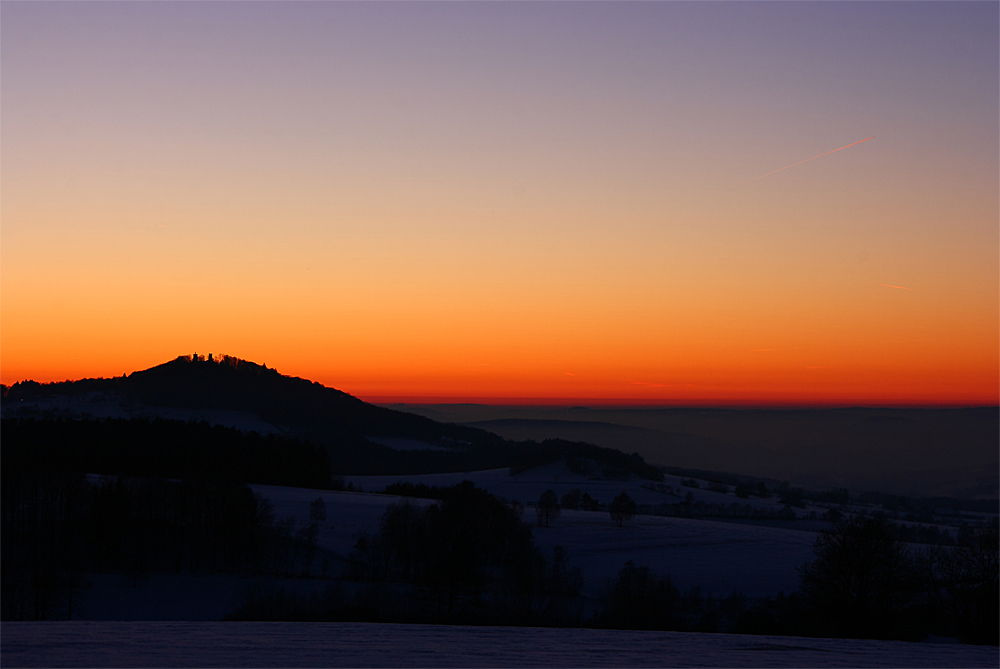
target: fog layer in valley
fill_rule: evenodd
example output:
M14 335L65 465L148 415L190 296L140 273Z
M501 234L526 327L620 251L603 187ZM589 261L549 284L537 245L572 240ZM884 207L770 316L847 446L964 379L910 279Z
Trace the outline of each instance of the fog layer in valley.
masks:
M471 404L391 405L432 419L468 424L514 440L559 438L590 443L641 455L653 464L723 471L779 479L812 489L847 488L853 493L871 490L922 497L941 495L975 499L997 498L1000 467L1000 411L995 407L959 409L879 408L821 409L765 409L496 406Z

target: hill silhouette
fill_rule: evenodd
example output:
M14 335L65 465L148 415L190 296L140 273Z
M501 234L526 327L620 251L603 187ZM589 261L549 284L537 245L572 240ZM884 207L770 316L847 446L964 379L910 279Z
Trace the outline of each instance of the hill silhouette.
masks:
M326 457L312 468L326 472L325 479L342 475L411 474L470 471L506 467L521 469L565 458L601 462L616 472L659 480L663 475L639 456L589 444L559 440L512 442L478 428L438 422L429 418L369 404L346 393L305 379L281 375L275 369L229 356L218 358L190 355L127 376L42 384L29 380L1 389L6 454L22 456L32 463L55 462L89 473L208 478L262 483L274 480L271 462L284 450L288 454L301 452L301 461L316 457L309 445L324 447ZM239 454L256 453L256 463L224 464ZM281 480L310 480L309 486L324 487L315 480L286 473ZM262 441L238 436L255 432L269 437ZM230 430L202 429L205 423Z
M368 437L404 438L446 447L479 446L498 446L504 440L484 430L437 422L424 417L372 405L339 390L303 378L285 376L266 366L229 356L218 358L191 355L121 377L92 379L43 384L31 381L17 383L3 391L4 417L24 417L81 414L71 408L60 411L56 398L82 398L110 400L123 410L125 417L163 417L158 408L247 413L274 427L281 434L327 445L357 442Z

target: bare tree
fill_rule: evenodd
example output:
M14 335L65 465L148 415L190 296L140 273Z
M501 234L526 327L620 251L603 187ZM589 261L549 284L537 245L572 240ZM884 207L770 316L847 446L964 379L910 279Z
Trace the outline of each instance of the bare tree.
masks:
M630 521L636 515L637 507L636 502L625 492L623 492L613 500L609 507L610 515L614 523L621 527L626 521Z
M554 491L549 489L542 494L537 504L536 511L539 526L549 527L551 522L559 515L560 511L559 501Z
M316 500L310 503L309 516L312 525L317 526L327 519L327 515L325 503L321 497L317 497Z

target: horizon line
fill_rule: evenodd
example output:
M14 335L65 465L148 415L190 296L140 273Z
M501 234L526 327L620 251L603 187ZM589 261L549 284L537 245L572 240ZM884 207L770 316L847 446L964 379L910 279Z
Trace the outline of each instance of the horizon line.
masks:
M954 409L999 408L1000 402L993 398L943 399L868 399L847 397L824 399L800 399L731 397L705 398L598 397L567 397L511 395L467 395L388 393L382 394L353 392L344 388L312 380L324 387L340 391L370 404L388 406L478 405L483 406L582 408L652 408L701 409L787 409L814 410L859 408L872 409ZM68 383L92 379L106 379L122 377L82 377L84 378L41 381L29 378L3 383L5 390L21 383L38 383L42 385ZM309 378L289 376L260 363L244 360L291 378ZM189 357L182 355L150 369ZM242 359L235 356L220 356L217 361L227 358ZM138 370L122 375L127 377L139 371L149 370Z
M951 409L1000 408L1000 403L980 402L946 402L942 401L880 402L850 401L808 402L727 400L709 401L671 401L636 398L473 397L435 396L428 397L383 395L358 395L357 398L368 403L383 406L420 406L453 405L570 408L636 408L691 409L914 409Z

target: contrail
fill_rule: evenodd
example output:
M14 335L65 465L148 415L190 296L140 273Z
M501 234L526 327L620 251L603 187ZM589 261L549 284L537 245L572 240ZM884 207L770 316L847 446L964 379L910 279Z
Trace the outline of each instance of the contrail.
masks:
M908 290L914 290L911 288L896 285L880 283L879 285L881 286L899 289Z
M847 145L821 154L805 160L780 168L768 173L755 178L754 181L770 175L813 160L856 145L870 140L876 138L873 136Z

